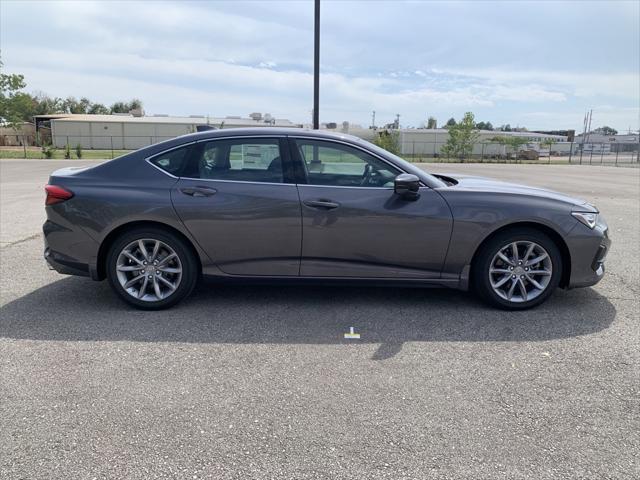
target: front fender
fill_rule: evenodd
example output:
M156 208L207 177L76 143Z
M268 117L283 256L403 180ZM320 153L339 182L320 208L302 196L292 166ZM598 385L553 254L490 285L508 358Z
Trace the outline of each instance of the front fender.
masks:
M552 230L564 239L578 223L571 215L572 205L538 196L514 195L495 193L460 191L451 190L442 193L452 210L454 221L451 242L443 268L443 278L453 278L467 275L474 256L483 241L495 232L509 225L540 225Z

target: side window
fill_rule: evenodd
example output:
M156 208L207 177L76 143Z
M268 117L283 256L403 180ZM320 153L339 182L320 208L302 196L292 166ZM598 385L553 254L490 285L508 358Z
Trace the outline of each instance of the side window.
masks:
M402 172L383 161L358 149L345 145L331 142L300 139L295 139L298 150L306 168L308 184L317 185L358 187L374 187L387 188L392 187L394 178Z
M189 146L187 146L162 153L150 159L151 163L152 163L161 169L175 176L180 176L188 156Z
M216 140L201 144L195 155L196 166L190 177L214 180L242 181L279 183L283 183L283 168L278 139L244 139L240 140Z

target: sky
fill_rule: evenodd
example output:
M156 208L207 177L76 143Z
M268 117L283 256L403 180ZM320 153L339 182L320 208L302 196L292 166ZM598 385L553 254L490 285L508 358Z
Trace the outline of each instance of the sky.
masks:
M377 124L391 123L399 113L402 127L419 127L432 115L443 125L449 117L461 118L466 111L474 112L476 120L535 129L582 129L585 111L593 109L593 127L608 125L623 132L640 129L640 1L499 1L321 1L321 43L320 122L349 122L369 126L374 109ZM313 1L88 2L84 1L53 2L2 0L0 4L0 45L4 73L24 73L28 91L63 97L85 97L107 105L119 100L142 99L147 114L228 116L262 112L301 123L310 123L313 98Z

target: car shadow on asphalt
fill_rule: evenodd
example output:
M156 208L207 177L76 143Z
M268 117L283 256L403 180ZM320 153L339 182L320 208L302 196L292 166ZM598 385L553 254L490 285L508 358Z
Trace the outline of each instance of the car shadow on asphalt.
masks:
M113 341L264 344L334 344L359 342L380 344L372 359L383 360L395 356L406 342L480 342L485 341L518 342L542 341L592 334L608 328L615 318L616 310L610 301L592 288L558 292L537 309L520 312L501 311L486 306L467 293L443 289L361 287L220 285L207 282L200 285L191 297L172 309L152 312L131 309L115 296L106 282L96 283L84 278L68 277L47 285L8 303L0 309L0 338L65 341ZM350 326L362 335L360 340L344 340Z

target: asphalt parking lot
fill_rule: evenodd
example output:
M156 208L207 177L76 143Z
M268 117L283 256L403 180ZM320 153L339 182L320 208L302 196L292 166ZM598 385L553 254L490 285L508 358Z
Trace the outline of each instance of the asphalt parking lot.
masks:
M489 309L468 294L444 290L317 287L273 287L201 285L190 300L167 312L133 311L118 300L106 284L49 272L42 258L43 187L51 170L83 161L0 160L0 250L1 294L0 327L0 478L292 478L467 478L471 479L636 478L640 475L640 337L639 318L640 170L631 168L521 165L428 165L431 170L479 174L561 190L596 203L609 222L613 243L604 280L594 288L557 292L548 303L532 311L511 313ZM343 336L353 325L361 340L346 340Z

